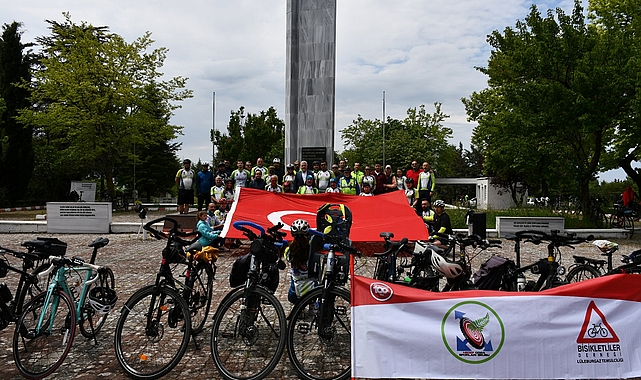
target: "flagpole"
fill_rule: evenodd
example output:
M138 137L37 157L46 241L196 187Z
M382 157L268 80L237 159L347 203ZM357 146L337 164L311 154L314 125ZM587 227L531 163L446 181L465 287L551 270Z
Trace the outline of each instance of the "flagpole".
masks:
M385 163L386 165L385 158L385 126L386 122L385 105L385 91L383 91L382 108L382 113L383 121L382 119L383 124L382 125L383 137L382 141L383 141L382 149L383 157L382 162L383 160L383 168L385 168Z
M212 116L213 129L212 130L212 161L211 159L212 165L215 165L216 154L215 135L216 128L215 127L215 109L216 97L216 93L214 90L213 95ZM214 167L216 166L211 166Z

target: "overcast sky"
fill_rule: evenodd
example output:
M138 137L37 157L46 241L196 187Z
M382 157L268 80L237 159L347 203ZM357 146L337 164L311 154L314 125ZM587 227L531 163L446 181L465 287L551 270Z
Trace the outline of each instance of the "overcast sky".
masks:
M23 42L31 42L37 36L49 34L45 19L64 21L62 12L69 11L75 24L85 21L96 26L106 26L130 42L149 30L156 41L155 46L170 49L163 69L167 78L180 75L189 78L186 86L194 91L194 98L182 102L182 108L176 111L171 123L184 126L180 156L210 161L213 154L208 132L213 127L212 93L216 93L216 129L225 130L231 111L243 106L253 114L274 106L282 120L285 116L286 0L267 0L139 1L30 0L14 1L2 0L0 4L1 23L16 21L24 23ZM433 112L433 102L440 102L444 112L451 116L444 124L454 130L452 143L462 142L468 148L474 124L466 121L465 111L460 99L486 87L486 77L473 68L486 65L490 51L485 37L494 30L502 30L528 15L530 6L535 3L544 15L547 9L561 7L567 14L572 11L573 0L524 1L520 0L337 0L336 121L336 150L342 150L339 131L350 124L359 114L368 119L382 118L382 92L386 91L386 116L403 119L407 109L425 104L429 113ZM604 179L626 178L621 171Z

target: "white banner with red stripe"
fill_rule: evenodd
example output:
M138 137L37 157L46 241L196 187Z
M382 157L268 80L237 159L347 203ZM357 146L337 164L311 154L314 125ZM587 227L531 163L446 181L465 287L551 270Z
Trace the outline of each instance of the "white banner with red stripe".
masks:
M423 378L530 379L583 378L626 378L641 377L641 275L616 275L603 277L538 293L513 293L493 291L466 291L443 293L430 292L382 282L358 276L352 277L352 376L359 378Z

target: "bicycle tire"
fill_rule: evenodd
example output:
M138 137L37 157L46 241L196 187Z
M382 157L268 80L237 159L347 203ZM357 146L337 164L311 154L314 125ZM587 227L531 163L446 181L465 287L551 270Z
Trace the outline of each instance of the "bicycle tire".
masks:
M105 322L108 316L109 312L103 313L98 312L90 306L88 295L93 286L100 286L100 283L108 283L111 287L111 289L115 289L115 280L113 272L110 268L106 268L105 276L105 279L100 279L95 283L90 286L87 290L87 295L85 298L84 304L81 309L83 313L78 324L79 330L84 337L90 339L99 333Z
M220 305L215 315L211 338L211 351L215 366L221 375L227 379L257 380L269 375L281 359L286 344L287 322L285 312L278 299L266 288L260 286L248 290L249 294L245 303L245 288L238 289Z
M192 334L196 334L202 331L207 320L211 305L212 300L214 271L211 264L202 261L198 261L191 273L188 283L186 283L187 288L192 290L187 304L190 310L192 327L191 330Z
M325 302L333 316L332 325L325 329L330 336L323 338L318 331L318 303L322 298L324 288L316 288L303 297L294 307L291 313L288 329L287 344L289 359L300 378L308 380L327 380L332 379L341 380L346 379L350 376L351 368L351 322L350 295L348 290L341 287L328 289L328 294Z
M22 314L23 308L29 302L35 297L44 291L46 289L41 289L38 282L31 282L28 280L26 280L20 293L16 299L16 302L14 314L17 318ZM31 273L35 276L49 268L50 264L41 264Z
M163 286L150 285L134 293L126 303L123 308L115 330L114 345L117 361L128 376L138 379L156 379L169 373L181 360L187 348L191 333L191 323L189 309L181 295L175 289ZM148 326L147 317L153 309L152 324ZM158 293L152 306L151 303L156 289Z
M579 265L573 267L568 273L565 280L569 283L574 283L582 281L589 279L600 277L601 273L597 269L592 266L587 264Z
M51 295L49 304L45 305L48 292L43 292L34 298L25 306L24 311L16 325L13 338L13 355L17 368L24 377L31 379L37 379L45 377L55 372L65 359L71 348L75 334L76 316L71 298L59 289L54 289ZM40 315L43 315L43 320L45 324L38 334L36 330Z

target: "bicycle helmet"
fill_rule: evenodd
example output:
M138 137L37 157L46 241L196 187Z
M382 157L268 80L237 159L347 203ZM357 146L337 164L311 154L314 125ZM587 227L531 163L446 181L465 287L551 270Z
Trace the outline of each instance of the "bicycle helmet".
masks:
M454 279L458 277L464 273L463 268L459 264L447 261L444 257L440 255L435 252L432 252L431 257L432 266L439 272L443 274L446 278Z
M202 162L201 166L205 166L209 167L210 165L208 161L203 161L205 162Z
M116 292L108 286L97 286L90 290L88 297L90 305L96 312L104 314L109 313L115 305L118 299Z
M291 226L290 231L293 236L306 236L309 230L309 225L307 221L303 219L298 219L293 222Z
M445 202L442 200L437 200L431 205L434 207L445 207Z

